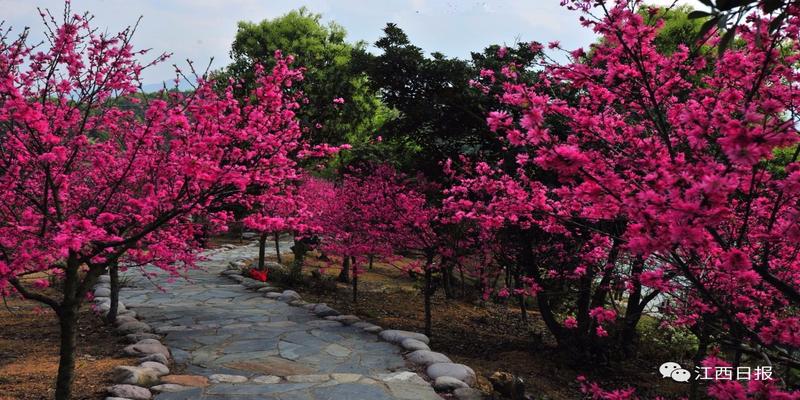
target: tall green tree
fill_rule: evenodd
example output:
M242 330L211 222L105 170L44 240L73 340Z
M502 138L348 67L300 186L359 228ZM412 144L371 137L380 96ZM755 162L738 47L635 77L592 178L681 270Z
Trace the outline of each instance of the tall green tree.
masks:
M364 50L364 42L346 42L346 29L333 22L323 25L320 14L312 13L303 7L277 18L258 22L239 22L237 31L230 54L233 61L221 74L229 77L242 79L244 87L242 91L252 84L254 63L259 63L270 69L274 64L274 55L276 50L295 56L295 65L305 68L305 81L299 85L308 102L299 115L302 124L307 135L312 141L330 143L363 142L381 123L381 103L374 90L367 83L364 75L354 70L351 62L354 52ZM342 99L344 103L335 103L333 99Z

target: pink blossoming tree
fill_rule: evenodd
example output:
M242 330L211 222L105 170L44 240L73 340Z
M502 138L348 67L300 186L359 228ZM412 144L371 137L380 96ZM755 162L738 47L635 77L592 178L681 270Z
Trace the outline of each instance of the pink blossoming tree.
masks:
M91 28L89 15L73 15L67 3L63 21L43 12L48 34L47 48L28 44L27 30L15 39L6 32L0 39L0 270L0 290L44 303L55 311L61 326L61 353L55 398L68 399L73 376L78 310L91 287L110 266L122 260L133 265L151 264L174 275L193 265L198 249L199 220L220 228L229 218L230 204L250 206L256 197L298 176L295 158L303 152L295 111L299 104L284 90L302 77L289 67L291 60L277 57L278 63L270 73L259 69L256 87L247 101L235 101L230 88L222 94L214 91L211 83L200 80L191 94L167 93L139 104L142 114L125 105L140 103L136 94L143 65L136 60L145 53L131 46L132 28L111 36ZM30 280L48 275L60 279L56 293L42 290L46 280Z
M661 23L638 13L639 1L562 1L582 13L581 21L602 37L590 52L573 51L564 65L543 58L538 84L517 84L513 65L498 73L487 73L474 84L485 90L500 88L499 98L508 108L491 112L486 122L516 156L510 164L477 163L451 191L451 203L460 207L461 216L479 221L486 230L512 228L541 233L527 238L527 246L571 255L561 266L557 258L522 258L537 285L546 284L544 277L574 280L577 292L576 317L551 315L548 325L555 335L593 325L596 338L607 336L606 327L623 326L642 313L643 297L661 293L660 307L675 325L690 327L701 339L699 363L709 345L723 343L733 347L730 363L738 365L744 355L797 366L796 351L800 344L800 273L798 220L800 207L800 150L795 118L798 110L799 8L790 1L771 11L784 15L779 21L755 12L728 34L710 25L700 42L664 54L653 44ZM711 386L710 395L727 399L781 395L772 382L748 387L731 382ZM609 290L620 288L628 306L622 315L605 309L610 303ZM735 35L734 46L718 55L713 46Z

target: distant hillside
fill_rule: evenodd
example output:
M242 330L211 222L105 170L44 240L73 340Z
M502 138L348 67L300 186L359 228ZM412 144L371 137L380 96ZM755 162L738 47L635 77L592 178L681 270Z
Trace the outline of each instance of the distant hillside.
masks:
M163 89L165 84L167 89L174 89L174 83L173 79L168 81L165 81L157 83L153 83L145 84L142 86L145 93L157 92ZM189 90L193 89L189 83L185 81L181 81L178 88L182 91Z

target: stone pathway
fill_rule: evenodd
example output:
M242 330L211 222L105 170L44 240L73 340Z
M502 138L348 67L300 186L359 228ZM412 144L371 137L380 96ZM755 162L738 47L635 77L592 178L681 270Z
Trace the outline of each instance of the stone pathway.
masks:
M208 252L208 260L199 264L205 269L190 272L190 283L182 279L166 284L164 277L155 278L167 291L160 291L136 270L123 275L127 285L121 293L121 301L157 332L164 335L163 343L169 347L176 364L185 364L185 374L196 377L178 377L176 383L189 379L199 380L202 386L208 377L208 386L177 392L165 392L155 396L158 400L206 399L210 400L227 399L333 400L337 399L360 400L441 400L428 383L409 370L397 346L379 340L377 336L335 321L321 319L308 310L265 298L262 293L251 291L218 275L231 261L254 256L258 251L254 245Z

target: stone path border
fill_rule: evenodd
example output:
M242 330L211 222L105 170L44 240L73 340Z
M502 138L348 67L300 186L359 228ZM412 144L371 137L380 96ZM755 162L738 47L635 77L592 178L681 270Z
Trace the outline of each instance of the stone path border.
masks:
M124 303L120 301L118 307L118 316L115 323L117 333L124 336L130 344L123 349L124 355L140 357L138 366L119 366L114 368L112 380L119 383L106 389L110 396L105 400L148 400L152 398L151 388L158 389L161 377L170 374L171 355L169 349L161 343L161 337L154 333L151 326L138 320L136 312L126 308ZM108 312L111 304L110 297L110 279L109 275L102 275L93 289L93 307L96 312L103 314Z
M463 364L454 363L444 354L432 351L429 346L430 341L428 337L421 333L399 330L385 330L380 326L364 321L354 315L343 315L324 303L308 303L294 290L281 290L272 286L267 282L262 282L243 275L249 267L244 260L230 261L229 268L220 274L240 284L248 289L263 292L265 297L284 302L290 305L304 308L311 311L320 317L364 330L366 332L376 334L383 340L398 345L406 351L404 355L408 361L424 369L428 377L433 381L432 385L437 392L452 392L458 400L479 400L484 398L483 392L473 388L477 382L477 377L473 369ZM282 265L272 262L267 262L265 266L283 269Z

